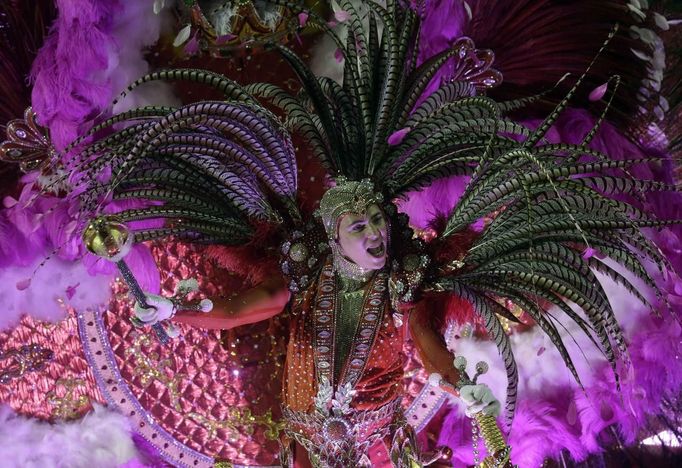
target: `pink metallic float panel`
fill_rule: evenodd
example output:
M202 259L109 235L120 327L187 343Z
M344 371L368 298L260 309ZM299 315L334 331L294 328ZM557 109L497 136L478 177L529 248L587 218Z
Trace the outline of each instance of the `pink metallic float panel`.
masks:
M136 329L130 322L132 300L128 297L126 286L118 279L112 284L112 298L102 312L88 311L71 311L67 319L55 325L39 323L26 317L12 333L0 334L0 350L17 349L26 344L34 344L55 353L53 359L45 362L43 370L27 371L0 387L0 401L7 403L18 413L43 419L78 418L90 410L93 402L107 404L129 417L136 430L163 453L168 460L192 466L205 466L215 460L228 460L234 464L277 465L278 436L281 429L280 398L286 334L287 316L283 314L272 320L226 332L204 330L181 325L182 335L167 346L161 346L147 329ZM179 279L197 278L203 295L211 296L230 293L240 287L240 281L202 257L202 248L181 243L171 243L163 246L153 245L152 251L161 271L162 295L171 296ZM407 394L404 404L411 422L423 428L442 404L440 396L423 390L425 378L409 344L405 350L409 358L405 380ZM8 368L13 361L8 357L0 362L0 372ZM94 365L89 367L86 354Z

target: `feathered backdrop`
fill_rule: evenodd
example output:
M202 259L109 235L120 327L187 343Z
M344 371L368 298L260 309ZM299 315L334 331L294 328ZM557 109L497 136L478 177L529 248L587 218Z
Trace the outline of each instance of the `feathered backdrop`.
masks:
M138 241L174 233L209 242L240 242L269 231L260 223L284 220L290 225L298 223L296 165L285 129L297 131L331 173L360 177L376 170L390 195L404 195L401 205L417 227L437 227L441 233L479 232L478 249L466 259L470 269L432 280L471 299L502 347L508 373L492 372L490 382L499 396L515 374L511 349L521 363L519 403L511 440L517 462L531 467L566 450L577 461L598 450L608 426L618 427L625 443L635 442L648 417L660 414L661 405L680 391L679 364L669 360L661 367L662 356L679 346L680 327L663 325L639 305L625 318L621 310L645 283L658 286L660 296L643 294L656 310L664 310L664 298L678 311L682 289L676 275L663 276L631 253L627 242L663 262L659 247L678 273L681 267L679 228L665 228L640 236L633 227L657 224L647 218L681 219L677 194L639 190L671 188L673 164L660 145L643 153L636 145L644 122L666 109L657 92L662 71L662 44L654 33L663 21L640 2L521 2L511 6L498 2L422 2L416 11L425 18L419 31L414 13L388 15L373 5L363 28L351 2L338 2L335 19L354 34L340 37L322 61L331 61L346 79L343 85L315 75L288 48L278 48L299 75L305 92L293 94L266 83L240 86L212 72L167 72L148 76L135 85L158 78L180 78L220 88L233 101L178 105L170 99L124 99L116 110L152 102L165 105L134 110L100 126L93 135L130 118L136 124L111 135L83 159L88 164L67 181L75 185L85 173L98 179L86 198L72 196L56 209L51 199L36 198L35 178L26 180L23 194L6 199L0 226L8 290L0 293L19 296L47 282L29 273L38 259L57 246L61 250L45 274L64 278L48 289L76 299L104 289L70 261L80 254L70 235L76 230L67 218L77 211L89 212L112 202L102 185L121 181L109 210L123 210L126 220L154 219L137 224ZM92 118L105 119L110 98L127 82L145 71L140 48L156 39L159 18L150 15L151 2L73 2L59 1L60 16L34 67L34 105L61 149L91 126ZM463 36L469 36L490 69L500 71L505 81L487 94L500 101L550 90L533 101L497 103L473 87L446 81L458 70L448 46ZM582 304L589 315L566 325L587 355L595 358L614 349L626 357L620 341L627 341L633 372L621 376L622 397L609 360L601 360L587 369L563 327L545 317L537 307L572 314L563 304L564 296ZM514 319L492 303L492 286L533 315L540 327L505 338L489 309ZM457 449L457 459L467 460L468 426L455 408L445 420L441 441ZM594 58L612 29L613 17L621 26L566 105L589 106L588 111L553 112ZM128 260L149 291L158 286L158 274L142 244ZM454 350L473 360L479 355L492 364L500 360L491 342L461 340ZM210 162L198 167L181 155L189 151L215 158L215 151L229 151L236 160L224 166ZM569 348L585 390L584 394L560 362L568 357L551 349L550 342ZM626 162L602 163L605 154L617 161L656 157L656 164L638 164L625 174ZM535 227L565 240L554 242L526 242ZM215 180L199 193L190 192L197 170ZM511 232L502 243L485 241L493 230ZM224 144L224 133L243 137L241 146ZM512 154L519 158L505 173L495 171L496 163L510 163ZM596 129L608 101L610 123ZM423 64L407 79L404 64ZM571 211L578 205L585 216L577 224ZM542 275L546 289L526 288L520 278L537 287ZM483 273L483 268L495 268L495 285ZM176 225L163 224L158 217L186 220ZM108 159L89 160L98 151L108 151ZM272 105L283 110L281 123L272 113ZM566 231L582 226L566 243ZM526 112L551 118L529 120ZM146 203L129 204L128 198L143 198ZM610 169L602 178L593 174L604 167ZM607 274L592 276L586 265ZM474 155L457 159L460 149ZM97 263L90 270L114 268ZM410 49L418 33L420 48ZM521 141L532 142L514 154ZM637 114L635 129L627 117ZM498 217L499 206L512 207ZM601 258L608 254L623 266ZM584 278L569 273L577 267ZM474 128L480 137L467 139ZM298 20L316 22L313 15ZM561 141L574 146L550 146ZM602 197L619 193L614 201ZM77 46L82 54L69 53Z

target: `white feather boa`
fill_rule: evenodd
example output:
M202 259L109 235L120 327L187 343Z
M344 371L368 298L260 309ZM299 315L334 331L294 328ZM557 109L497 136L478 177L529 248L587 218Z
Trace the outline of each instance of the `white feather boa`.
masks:
M16 414L7 406L0 406L0 465L6 468L23 467L66 467L73 468L82 467L113 468L136 458L138 454L131 436L130 427L126 417L95 404L94 411L77 421L52 424Z

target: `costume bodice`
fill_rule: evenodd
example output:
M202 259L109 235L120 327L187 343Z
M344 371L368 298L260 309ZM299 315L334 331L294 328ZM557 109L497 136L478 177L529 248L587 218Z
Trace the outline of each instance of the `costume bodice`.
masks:
M391 436L397 428L405 425L401 409L402 381L404 361L402 350L404 335L403 327L396 327L390 308L386 272L378 271L360 292L343 293L336 279L330 263L323 268L316 284L294 298L286 365L284 376L283 415L286 421L285 434L306 449L312 467L373 466L369 450ZM359 311L349 310L348 307L360 307Z
M320 348L331 347L332 363L341 357L344 362L335 366L337 370L332 377L334 386L353 380L353 367L362 368L354 383L355 392L350 406L357 409L370 409L377 408L393 400L400 395L404 360L402 349L404 337L403 327L396 327L388 298L385 275L381 278L372 280L365 288L363 300L358 301L354 295L347 295L345 300L364 308L355 320L356 326L351 336L337 337L338 328L326 340L332 345L320 344L319 334L326 336L325 330L331 330L338 325L336 320L330 320L333 325L319 326L329 322L320 322L320 302L324 306L328 297L340 295L333 279L325 276L329 269L322 269L318 283L294 297L286 365L284 377L284 405L296 411L310 411L313 406L313 400L318 390L320 375L320 357L315 355ZM334 308L340 306L341 297L331 299ZM339 344L349 350L339 354ZM327 315L322 315L323 321Z

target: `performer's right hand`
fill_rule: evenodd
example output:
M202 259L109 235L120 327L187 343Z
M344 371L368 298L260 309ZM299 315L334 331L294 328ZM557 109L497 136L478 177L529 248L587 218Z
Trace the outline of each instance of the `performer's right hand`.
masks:
M489 387L485 384L478 384L474 385L465 385L460 388L460 397L466 405L465 413L469 417L474 417L477 413L481 412L486 415L495 417L499 416L501 407L499 400L496 399Z
M151 325L170 318L174 316L176 312L176 306L171 300L154 294L146 294L145 296L148 308L143 307L139 302L135 303L134 311L135 317L145 325Z

